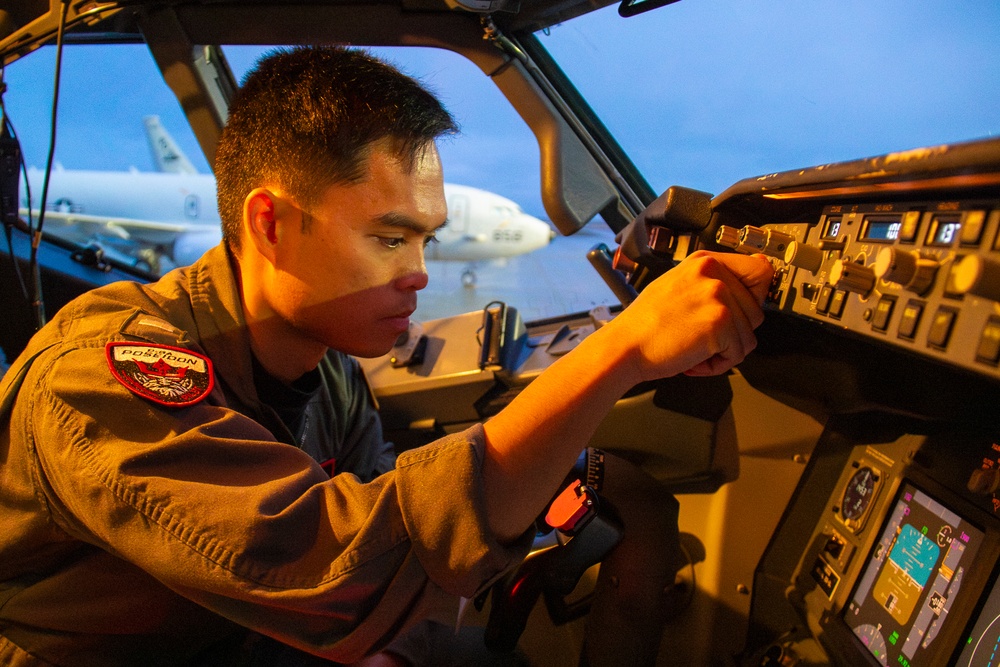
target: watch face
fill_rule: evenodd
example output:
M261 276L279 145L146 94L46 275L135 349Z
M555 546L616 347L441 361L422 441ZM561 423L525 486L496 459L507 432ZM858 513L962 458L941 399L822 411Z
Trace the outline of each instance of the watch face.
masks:
M874 494L878 478L872 468L865 466L856 471L847 484L841 504L841 516L849 526L859 526L860 522L869 506Z

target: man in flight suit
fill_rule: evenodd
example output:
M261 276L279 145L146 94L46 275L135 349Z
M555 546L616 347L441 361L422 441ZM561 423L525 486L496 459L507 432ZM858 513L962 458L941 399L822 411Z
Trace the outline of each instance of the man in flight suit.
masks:
M726 372L752 350L772 267L761 257L696 254L649 286L632 305L549 368L491 421L401 455L394 463L354 356L384 355L406 327L425 283L424 248L447 218L436 138L455 129L450 115L416 82L361 52L328 47L277 52L261 61L236 96L217 152L216 167L224 241L192 266L172 272L155 284L118 283L86 294L61 310L12 365L0 386L0 663L22 665L247 664L261 636L329 660L352 662L379 649L446 599L475 596L520 561L531 539L530 527L615 401L638 382L679 374L705 375Z

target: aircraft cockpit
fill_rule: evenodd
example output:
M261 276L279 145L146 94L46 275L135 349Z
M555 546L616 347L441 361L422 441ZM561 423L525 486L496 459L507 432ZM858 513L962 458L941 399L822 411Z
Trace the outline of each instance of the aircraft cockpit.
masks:
M252 61L274 46L334 43L370 48L427 81L459 119L463 133L441 145L447 182L491 191L547 227L536 248L500 256L498 248L526 234L510 225L479 235L461 228L466 242L491 242L484 259L427 262L431 280L409 331L385 357L363 361L389 439L403 450L490 418L545 368L617 315L644 287L697 250L765 255L776 269L755 351L732 372L716 378L672 378L630 391L603 423L576 471L615 511L599 514L584 491L563 499L572 507L514 578L474 605L465 622L484 624L497 649L539 667L618 664L775 666L849 665L992 666L1000 637L1000 155L997 7L979 0L976 11L942 2L874 8L863 2L810 4L679 1L407 0L400 2L236 2L225 0L0 2L1 111L0 198L5 237L0 252L0 349L12 361L41 321L80 292L113 280L152 280L182 261L181 244L219 241L197 217L215 203L189 183L173 219L153 219L156 211L93 213L84 190L46 197L44 184L74 170L132 175L107 198L119 203L153 189L143 131L143 116L158 116L190 168L208 178L229 100ZM449 200L450 226L458 229L474 200ZM633 612L658 608L652 628ZM657 581L653 604L637 581ZM604 653L582 654L585 639Z

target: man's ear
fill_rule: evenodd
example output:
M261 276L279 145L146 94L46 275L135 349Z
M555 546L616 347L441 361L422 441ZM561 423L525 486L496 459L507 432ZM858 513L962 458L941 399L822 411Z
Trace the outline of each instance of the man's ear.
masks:
M275 194L266 188L256 188L247 195L244 202L244 230L248 240L256 248L257 252L273 263L275 258L275 247L279 241L278 226L278 200Z

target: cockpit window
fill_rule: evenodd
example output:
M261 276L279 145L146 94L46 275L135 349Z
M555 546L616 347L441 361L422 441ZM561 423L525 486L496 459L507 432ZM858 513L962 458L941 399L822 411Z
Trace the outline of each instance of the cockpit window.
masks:
M70 45L65 48L54 163L46 207L45 232L88 250L79 256L95 262L112 261L154 276L191 262L221 239L211 169L172 91L168 88L145 45ZM589 310L596 305L617 303L610 291L587 264L585 253L595 242L613 242L608 228L594 224L592 233L557 239L541 203L538 151L534 136L488 79L467 60L451 52L426 47L374 50L436 92L460 122L461 135L440 141L448 190L450 224L438 234L440 242L428 247L430 286L422 293L415 318L425 320L476 310L497 299L516 307L527 321ZM32 209L38 211L48 147L55 49L47 47L6 67L6 106L18 134L28 167ZM237 80L271 47L222 47ZM575 283L560 279L567 266L585 278ZM26 188L21 187L22 207L27 211Z
M80 248L79 261L105 267L111 263L146 274L160 274L192 260L188 245L198 236L197 248L218 238L214 188L211 172L177 100L165 83L146 45L118 44L111 46L67 45L63 52L53 163L45 193L45 171L50 147L56 49L47 46L4 67L4 108L17 134L27 170L27 184L22 173L19 200L20 217L38 222L42 198L46 194L43 233ZM156 158L167 150L186 159L158 163ZM164 146L158 131L168 132L171 146ZM164 173L182 164L186 174Z
M993 0L973 0L959 9L944 0L874 4L857 0L824 3L685 0L629 18L621 18L612 5L534 35L601 118L656 194L677 184L717 194L742 178L1000 133L995 111L1000 105L1000 59L995 58L995 26L1000 24L1000 6ZM527 321L580 312L618 302L585 258L599 242L614 248L614 235L599 217L571 237L556 235L541 202L538 142L488 78L463 57L440 49L412 48L372 49L429 85L458 119L462 133L439 144L448 185L449 224L429 251L430 286L422 293L416 317L425 320L478 309L497 299L516 307ZM66 46L53 177L49 193L46 229L128 265L157 274L190 262L220 238L210 169L180 107L144 45ZM55 49L47 47L6 67L6 104L32 174L33 207L37 207L48 146ZM222 47L237 81L267 48ZM167 179L173 181L172 195L158 198ZM152 118L162 133L151 137ZM96 209L93 196L107 205ZM89 177L66 178L85 171Z
M552 28L536 36L605 123L658 194L671 185L682 185L717 194L741 178L995 135L1000 131L996 110L1000 104L1000 60L995 56L1000 5L992 0L977 0L959 7L947 1L873 3L857 0L803 3L796 0L766 2L685 0L629 18L621 18L613 5Z

